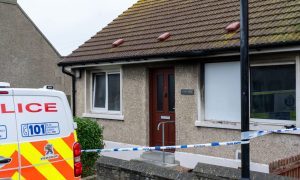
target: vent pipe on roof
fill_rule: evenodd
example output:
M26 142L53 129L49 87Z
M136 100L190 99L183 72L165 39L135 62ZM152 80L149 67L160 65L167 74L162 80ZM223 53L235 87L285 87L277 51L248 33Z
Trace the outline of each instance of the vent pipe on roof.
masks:
M124 43L124 39L119 39L115 41L115 43L114 41L112 45L113 47L117 47Z
M240 27L240 22L234 22L230 24L226 27L226 31L229 33L236 32Z
M164 41L168 39L171 35L169 32L167 32L161 35L156 39L159 41Z

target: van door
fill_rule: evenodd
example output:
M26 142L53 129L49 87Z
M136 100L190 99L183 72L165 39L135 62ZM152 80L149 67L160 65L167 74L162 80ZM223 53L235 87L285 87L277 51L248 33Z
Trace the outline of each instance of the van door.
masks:
M21 175L26 179L40 179L38 180L47 179L74 179L74 170L73 147L75 140L73 124L73 121L67 118L66 109L64 106L63 100L59 97L53 96L37 95L38 91L31 94L28 92L15 92L15 97L14 95L15 105L18 109L16 111L16 115L18 131L20 132L19 137L21 160Z
M18 142L16 129L15 110L13 100L13 91L10 89L0 89L0 179L19 179L19 163L18 159L19 155Z

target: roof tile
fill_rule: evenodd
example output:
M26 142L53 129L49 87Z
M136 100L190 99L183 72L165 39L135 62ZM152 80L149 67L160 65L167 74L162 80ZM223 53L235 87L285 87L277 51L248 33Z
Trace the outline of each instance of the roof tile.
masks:
M239 31L232 33L228 33L225 29L230 23L239 21L239 1L235 0L164 0L139 0L139 1L90 39L82 45L70 55L65 58L62 63L85 62L97 60L121 59L125 57L130 58L135 58L139 56L147 57L147 56L171 54L173 53L201 51L217 49L239 47ZM265 45L286 42L300 42L300 0L249 0L249 11L250 45ZM169 39L163 42L157 42L157 36L169 31L172 35ZM126 41L119 47L112 48L111 42L122 38Z

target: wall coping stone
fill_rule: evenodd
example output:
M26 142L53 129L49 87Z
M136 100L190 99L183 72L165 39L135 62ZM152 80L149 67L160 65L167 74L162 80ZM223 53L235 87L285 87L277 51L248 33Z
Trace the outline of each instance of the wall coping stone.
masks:
M113 170L133 171L139 174L144 176L148 176L154 178L172 179L189 180L197 179L197 178L194 174L190 173L186 173L177 171L171 168L158 166L149 163L141 162L143 161L133 160L129 161L112 158L103 156L101 156L98 160L96 164L97 168L100 164L102 167L113 168L115 169Z
M198 163L194 170L191 172L180 172L174 169L175 168L156 166L156 165L136 160L127 161L109 157L102 156L96 161L96 166L98 178L103 179L102 175L104 174L105 178L110 179L118 179L119 175L123 175L125 174L129 175L134 175L134 177L148 177L145 179L158 180L172 179L181 180L196 180L200 179L211 180L217 180L228 179L237 180L241 179L240 170L236 169L219 166ZM289 180L293 178L255 172L251 172L251 180Z
M202 177L212 178L215 177L213 178L219 177L217 178L236 179L241 179L241 171L238 169L231 168L213 165L198 163L194 169L193 172L198 175ZM286 180L293 179L287 177L268 174L257 172L251 172L251 180Z

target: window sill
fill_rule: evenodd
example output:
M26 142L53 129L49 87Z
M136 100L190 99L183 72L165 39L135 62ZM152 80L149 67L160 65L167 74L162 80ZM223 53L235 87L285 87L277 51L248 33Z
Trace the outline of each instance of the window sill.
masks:
M241 129L241 125L240 122L235 122L209 121L197 121L199 120L195 121L195 126L198 127L205 127L221 129L226 129L239 130ZM266 130L270 130L287 129L281 124L274 124L268 123L270 124L264 123L260 123L250 122L250 129L251 131ZM295 134L300 135L300 133L298 130L297 132L293 132L283 133L286 134Z
M104 119L115 120L122 121L124 120L124 116L120 114L108 114L92 113L83 113L82 116L84 117L91 118Z

